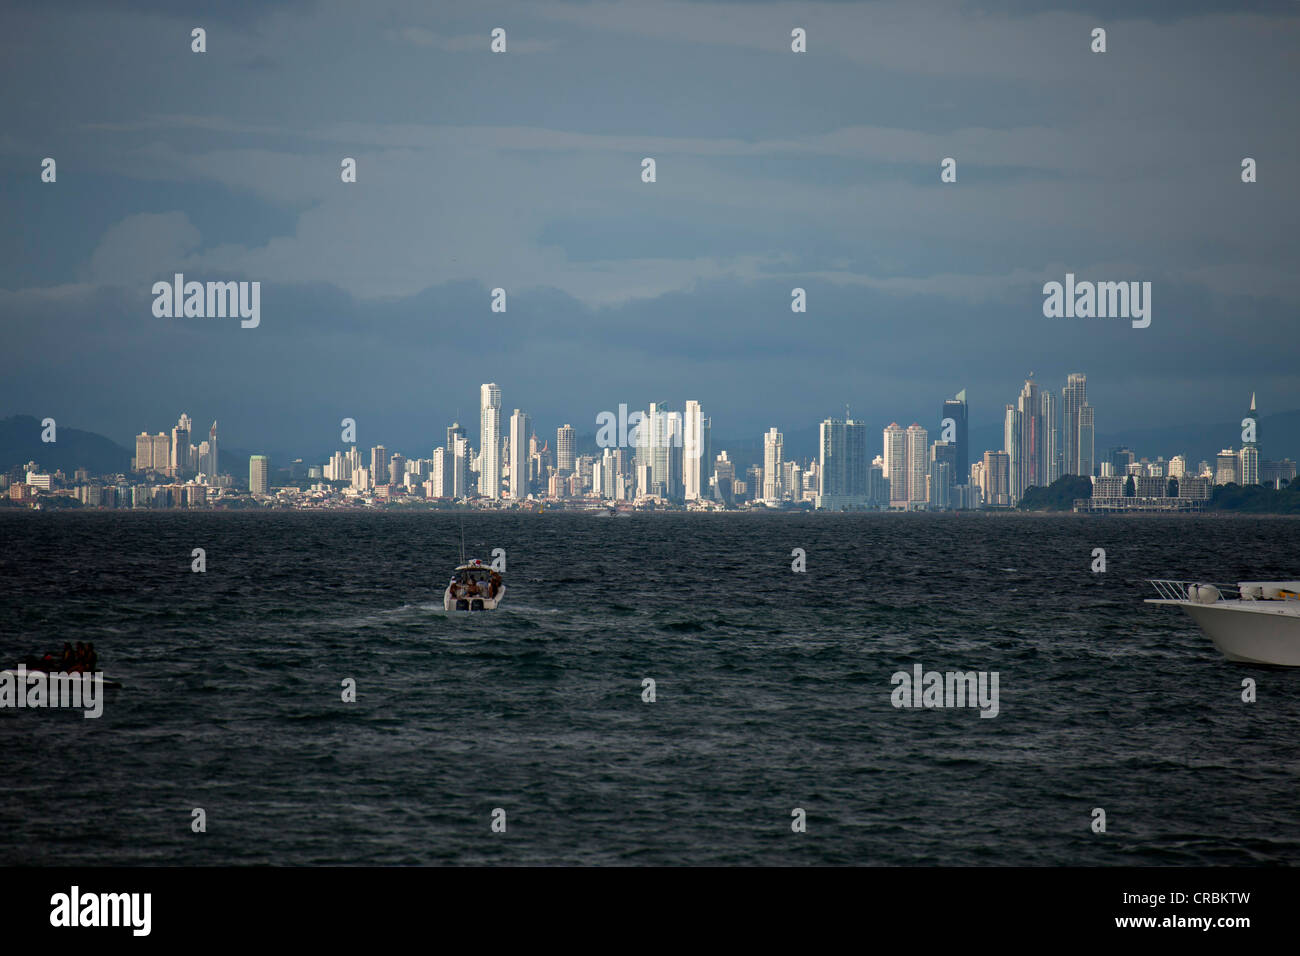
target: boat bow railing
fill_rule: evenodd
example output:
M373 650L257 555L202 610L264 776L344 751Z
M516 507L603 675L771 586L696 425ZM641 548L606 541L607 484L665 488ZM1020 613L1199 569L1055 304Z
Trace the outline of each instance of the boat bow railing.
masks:
M1161 579L1149 579L1148 583L1154 587L1162 600L1202 602L1198 597L1199 588L1215 588L1218 592L1218 599L1235 600L1241 598L1238 586L1204 582Z

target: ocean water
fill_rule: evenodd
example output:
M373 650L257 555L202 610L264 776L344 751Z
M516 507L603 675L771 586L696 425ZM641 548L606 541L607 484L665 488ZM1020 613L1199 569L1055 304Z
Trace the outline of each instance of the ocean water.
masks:
M69 640L93 640L108 677L122 681L97 721L66 711L0 710L0 864L524 864L919 865L1300 864L1300 672L1229 664L1180 610L1144 605L1149 577L1234 580L1300 577L1300 521L1256 518L925 515L465 515L466 551L484 559L506 548L508 594L499 612L445 614L440 593L459 555L460 517L434 513L117 513L0 515L0 650L5 664ZM974 710L893 708L891 675L919 663L927 670L998 671L999 715L989 720ZM190 571L192 548L206 549L207 572ZM792 549L805 549L808 573L791 572ZM806 810L807 833L791 832L792 809ZM1107 833L1091 832L1093 808L1106 810ZM1107 572L1091 572L1093 548L1106 549ZM1242 679L1256 680L1258 701L1242 703ZM192 809L205 810L207 832L191 832ZM343 679L357 681L357 702L341 701ZM491 831L493 809L506 811L506 832ZM642 701L642 679L656 681L656 701Z

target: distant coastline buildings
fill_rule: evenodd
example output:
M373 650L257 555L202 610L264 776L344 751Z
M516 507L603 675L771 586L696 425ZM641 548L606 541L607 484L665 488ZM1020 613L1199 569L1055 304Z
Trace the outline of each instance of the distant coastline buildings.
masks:
M1210 461L1193 464L1182 454L1148 459L1125 447L1098 453L1086 374L1070 372L1059 391L1029 377L1002 410L1000 448L971 447L967 390L941 401L933 427L892 421L878 432L859 416L827 417L818 424L816 453L807 459L787 458L786 435L775 425L743 448L749 460L713 446L712 422L701 402L692 398L677 408L656 400L640 410L601 413L595 448L568 422L556 428L554 446L538 437L532 415L517 407L503 424L503 389L493 382L480 385L477 447L458 420L445 427L446 443L413 458L378 444L364 451L352 443L319 463L291 462L277 470L267 455L250 455L246 493L220 467L217 422L212 422L206 441L194 445L192 419L183 412L169 432L137 434L130 474L91 477L83 468L71 476L44 470L34 461L0 476L0 488L12 503L37 506L44 496L71 495L88 507L218 507L238 501L306 507L435 502L501 508L542 506L715 509L782 509L931 511L1016 508L1032 492L1071 478L1076 511L1199 511L1223 485L1288 486L1296 477L1295 461L1264 459L1256 398L1252 394L1239 437Z

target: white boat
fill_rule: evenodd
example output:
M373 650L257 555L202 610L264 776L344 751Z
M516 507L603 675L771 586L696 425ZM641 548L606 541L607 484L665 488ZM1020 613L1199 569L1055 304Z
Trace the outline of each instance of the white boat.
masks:
M1235 587L1194 582L1150 580L1160 597L1146 600L1149 604L1181 606L1229 660L1264 665L1300 667L1300 581L1239 582Z
M496 609L504 597L506 590L500 574L480 560L474 559L457 567L444 593L444 607L446 611L459 610L478 611Z

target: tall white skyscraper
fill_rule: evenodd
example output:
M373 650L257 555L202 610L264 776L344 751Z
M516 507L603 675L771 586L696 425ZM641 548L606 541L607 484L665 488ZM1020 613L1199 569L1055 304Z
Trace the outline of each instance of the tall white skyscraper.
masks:
M781 467L783 452L783 435L773 426L764 436L763 499L767 504L779 504L783 492Z
M575 467L575 441L576 433L571 424L566 423L557 430L556 465L557 473L564 475L573 474Z
M907 501L906 452L906 433L896 422L892 422L883 431L883 453L882 457L883 477L889 481L889 496L891 506L905 506Z
M486 383L481 386L480 476L479 481L479 494L490 499L499 499L501 490L501 410L502 392L498 384Z
M1023 487L1019 484L1021 474L1021 448L1020 444L1021 426L1021 412L1015 405L1007 404L1004 411L1004 428L1003 451L1007 454L1009 503L1015 505L1023 492Z
M459 499L466 497L468 493L468 465L469 451L468 440L459 434L453 437L454 446L452 458L452 475L450 483L451 493L454 498Z
M450 469L448 465L450 457L446 449L442 447L436 447L433 452L429 483L432 490L430 497L441 498L448 496L448 479L450 475Z
M517 500L526 498L529 490L529 440L532 431L531 418L519 409L515 409L510 419L509 447L510 451L510 497Z
M929 462L928 431L917 423L913 423L906 431L906 475L907 487L906 498L909 503L920 503L927 501L926 488L926 481L929 471Z
M610 499L619 497L618 493L617 470L616 460L612 449L607 447L603 449L602 456L593 466L593 494L598 498Z
M707 486L706 470L709 464L706 458L707 450L704 446L703 426L704 422L701 405L698 401L690 400L685 403L683 453L683 470L684 496L687 501L694 501L706 496Z
M250 493L264 495L269 494L269 456L254 455L250 457L249 470L249 483Z

